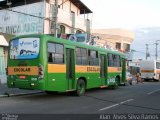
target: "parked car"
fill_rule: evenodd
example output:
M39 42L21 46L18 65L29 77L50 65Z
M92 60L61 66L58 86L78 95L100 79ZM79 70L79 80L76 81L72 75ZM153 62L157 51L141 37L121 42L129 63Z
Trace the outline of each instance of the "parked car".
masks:
M126 72L126 77L127 81L131 86L132 84L133 77L130 72Z

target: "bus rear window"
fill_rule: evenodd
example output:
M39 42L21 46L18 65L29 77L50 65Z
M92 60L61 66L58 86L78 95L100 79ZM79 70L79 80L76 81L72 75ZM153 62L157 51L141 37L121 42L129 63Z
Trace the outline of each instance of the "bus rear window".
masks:
M10 43L10 59L34 59L38 57L39 53L39 46L40 38L20 38L18 39L13 39Z

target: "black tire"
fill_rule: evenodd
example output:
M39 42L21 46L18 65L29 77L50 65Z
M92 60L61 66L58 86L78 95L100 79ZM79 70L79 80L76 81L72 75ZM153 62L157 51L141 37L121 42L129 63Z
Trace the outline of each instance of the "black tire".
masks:
M159 79L156 79L153 81L158 82L159 82Z
M75 90L74 92L76 96L81 96L85 94L86 86L86 84L84 80L83 79L79 79L77 82L76 92Z
M120 83L119 78L117 76L115 79L115 85L112 85L111 88L114 89L118 88L118 87Z
M116 87L117 89L120 84L120 79L121 78L117 77L115 79L116 85Z

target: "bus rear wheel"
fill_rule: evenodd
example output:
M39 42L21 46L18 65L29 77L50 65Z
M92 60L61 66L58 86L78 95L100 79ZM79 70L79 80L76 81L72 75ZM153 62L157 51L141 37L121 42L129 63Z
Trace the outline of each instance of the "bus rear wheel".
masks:
M83 79L79 79L77 83L76 91L74 91L75 95L77 96L81 96L85 94L86 84L84 80Z
M120 81L119 77L116 77L115 80L114 90L116 87L117 89L120 83Z

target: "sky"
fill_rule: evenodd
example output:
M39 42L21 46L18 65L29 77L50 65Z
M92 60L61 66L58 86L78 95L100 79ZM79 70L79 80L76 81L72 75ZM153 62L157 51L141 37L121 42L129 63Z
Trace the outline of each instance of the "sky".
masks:
M81 0L84 4L90 8L93 12L90 16L92 23L92 27L93 29L98 28L103 28L107 29L112 28L119 28L133 30L134 33L135 31L135 38L132 44L131 45L131 49L135 50L137 51L133 53L133 58L136 59L145 59L146 45L144 44L151 44L153 45L149 45L149 49L150 57L147 59L154 59L155 57L155 45L152 44L154 44L156 40L160 40L160 0ZM160 44L158 47L158 56L160 60Z
M120 28L133 29L147 27L160 27L160 13L159 15L160 9L160 0L80 0L89 7L93 12L92 27L95 28L116 28L116 27Z

